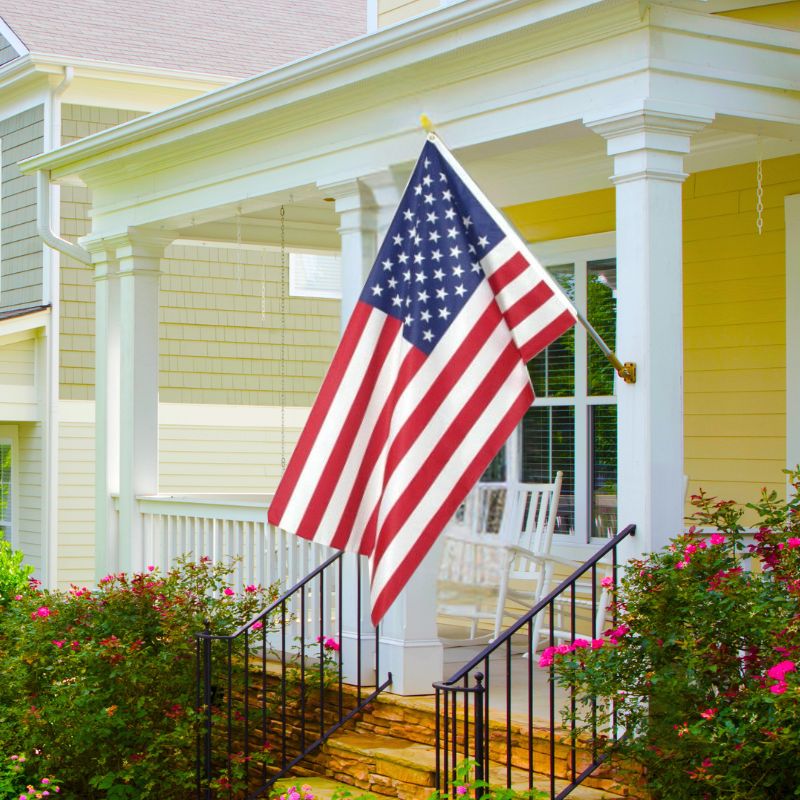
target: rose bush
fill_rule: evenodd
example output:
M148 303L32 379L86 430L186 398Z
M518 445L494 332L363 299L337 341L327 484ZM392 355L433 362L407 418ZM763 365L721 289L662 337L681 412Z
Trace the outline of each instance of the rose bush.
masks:
M764 490L760 502L749 505L759 520L749 545L741 521L745 510L731 501L719 501L702 493L692 498L695 526L662 551L628 563L610 608L614 623L601 639L566 642L542 652L539 665L552 670L558 682L575 687L577 710L565 710L565 720L575 719L583 731L594 725L595 707L599 728L612 725L612 716L626 734L613 750L642 764L653 798L736 798L742 800L800 797L800 582L800 472L789 473L794 494L788 502Z
M131 576L117 573L101 580L97 591L74 586L67 592L44 592L33 582L0 610L0 752L37 754L38 772L20 770L21 783L39 788L42 773L59 775L63 796L92 800L99 798L186 798L195 786L194 765L198 710L195 706L195 635L207 619L215 633L228 633L269 605L276 590L253 586L235 588L228 585L234 568L232 564L213 564L205 558L197 563L184 558L165 575L155 567Z

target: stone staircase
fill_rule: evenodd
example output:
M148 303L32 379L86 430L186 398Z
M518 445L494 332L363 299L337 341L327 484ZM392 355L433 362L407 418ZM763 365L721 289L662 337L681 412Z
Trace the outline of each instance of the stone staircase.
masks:
M435 724L434 701L432 697L403 697L383 693L358 717L330 739L320 751L298 766L296 776L280 785L309 783L323 800L339 785L348 788L353 798L367 791L377 797L395 797L401 800L425 800L433 792L435 776ZM634 772L624 778L603 764L592 776L569 795L576 800L642 800L645 795L637 786ZM527 723L511 718L511 785L518 790L528 790L528 744ZM505 786L508 750L505 718L501 721L490 717L490 782ZM543 722L533 731L534 787L550 792L549 774L550 756L549 730ZM556 786L558 792L567 785L571 753L568 739L561 735L555 742ZM578 750L577 771L591 763L587 752Z

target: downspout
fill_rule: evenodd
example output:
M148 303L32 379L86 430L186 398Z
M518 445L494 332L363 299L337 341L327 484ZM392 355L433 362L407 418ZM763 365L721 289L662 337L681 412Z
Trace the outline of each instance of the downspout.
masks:
M47 330L44 377L43 451L44 455L43 498L45 545L45 574L47 586L52 589L57 588L58 578L59 464L58 456L60 436L59 430L60 370L60 261L53 251L43 266L43 300L50 304L51 310ZM54 251L66 254L83 263L91 263L90 254L81 248L58 237L53 231L53 225L59 226L60 204L52 204L52 193L48 171L38 170L37 175L37 232L45 244ZM74 75L73 67L64 68L64 79L52 89L49 101L49 121L45 133L45 148L48 152L60 145L61 129L60 98L72 82Z

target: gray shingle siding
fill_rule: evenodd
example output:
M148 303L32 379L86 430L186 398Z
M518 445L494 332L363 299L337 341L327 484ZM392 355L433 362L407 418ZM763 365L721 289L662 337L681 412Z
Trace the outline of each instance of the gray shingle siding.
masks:
M42 303L42 243L36 232L36 176L22 176L17 167L19 161L42 152L44 144L44 106L39 106L0 121L0 157L2 161L1 181L0 232L0 311L37 305Z
M11 45L4 37L0 35L0 65L3 65L19 57L19 55Z

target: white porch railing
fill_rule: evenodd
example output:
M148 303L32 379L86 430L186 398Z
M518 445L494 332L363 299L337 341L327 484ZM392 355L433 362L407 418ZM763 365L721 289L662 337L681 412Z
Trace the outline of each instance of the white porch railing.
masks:
M205 556L216 562L238 559L232 579L233 586L239 593L249 584L270 585L278 581L280 593L292 587L328 558L335 551L274 527L267 522L267 510L271 495L159 495L138 497L138 508L142 518L141 564L134 565L135 571L146 570L148 566L156 566L165 573L180 555L189 555L195 561ZM301 634L301 602L305 608L304 641L309 642L338 628L339 581L336 575L322 588L316 582L293 607L286 641L291 642ZM321 619L326 630L316 630Z

